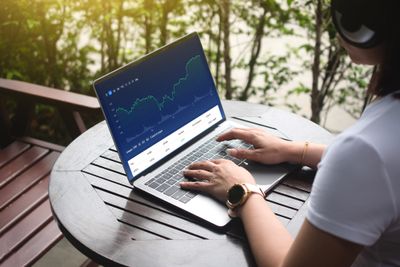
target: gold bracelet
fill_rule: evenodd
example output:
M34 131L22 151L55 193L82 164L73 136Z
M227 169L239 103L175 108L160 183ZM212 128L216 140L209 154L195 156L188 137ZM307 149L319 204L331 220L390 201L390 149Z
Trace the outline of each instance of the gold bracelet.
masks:
M304 146L301 157L300 165L304 165L304 160L307 153L308 148L309 144L309 143L307 140L304 145Z

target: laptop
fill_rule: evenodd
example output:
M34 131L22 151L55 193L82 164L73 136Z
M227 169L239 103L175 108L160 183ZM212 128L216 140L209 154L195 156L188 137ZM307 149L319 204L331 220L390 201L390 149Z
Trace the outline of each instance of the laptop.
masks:
M129 182L134 185L134 190L140 190L177 207L218 227L225 227L231 219L228 215L225 205L206 195L181 189L178 183L183 180L182 170L193 162L206 159L223 158L229 159L249 170L255 178L258 184L265 186L266 192L296 167L288 164L268 166L236 159L227 155L226 149L233 147L244 147L252 149L250 145L238 140L220 143L215 141L216 137L223 132L234 127L244 127L236 122L227 120L199 38L198 33L191 33L96 80L93 85L103 111L104 115ZM276 134L280 134L277 129Z

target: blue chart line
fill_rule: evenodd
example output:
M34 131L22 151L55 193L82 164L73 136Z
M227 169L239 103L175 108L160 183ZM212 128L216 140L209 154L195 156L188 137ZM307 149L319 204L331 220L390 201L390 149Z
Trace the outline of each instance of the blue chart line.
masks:
M185 69L186 73L184 77L180 78L179 79L173 86L173 88L170 94L163 95L160 102L155 96L151 95L141 98L137 98L131 106L131 107L127 109L120 107L116 108L116 112L123 112L128 114L128 115L132 113L139 107L150 102L154 102L156 105L159 111L161 111L165 106L167 102L172 102L175 100L177 93L177 88L179 88L183 82L186 82L189 78L189 70L191 66L197 63L199 63L200 59L200 55L197 55L193 57L186 63Z

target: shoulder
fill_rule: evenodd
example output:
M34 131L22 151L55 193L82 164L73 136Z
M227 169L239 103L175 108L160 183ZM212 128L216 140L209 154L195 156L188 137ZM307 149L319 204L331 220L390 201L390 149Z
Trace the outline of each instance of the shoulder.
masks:
M396 212L393 206L393 200L387 182L387 172L379 152L368 140L353 134L346 134L339 137L327 150L321 162L316 176L311 195L309 210L307 217L312 224L321 229L347 240L364 245L372 245L391 222Z
M339 136L326 150L319 165L319 169L318 173L320 174L331 169L342 174L350 175L359 173L361 174L364 170L381 168L383 164L380 154L376 146L372 144L367 136L361 136L355 133Z

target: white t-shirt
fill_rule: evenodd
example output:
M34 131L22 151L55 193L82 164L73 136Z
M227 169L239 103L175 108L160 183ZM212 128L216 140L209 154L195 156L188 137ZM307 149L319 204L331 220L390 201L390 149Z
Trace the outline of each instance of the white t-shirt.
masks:
M356 124L338 136L326 150L319 165L318 171L313 185L307 218L315 227L344 239L363 245L364 249L354 262L353 266L400 266L400 100L389 95L370 104Z

